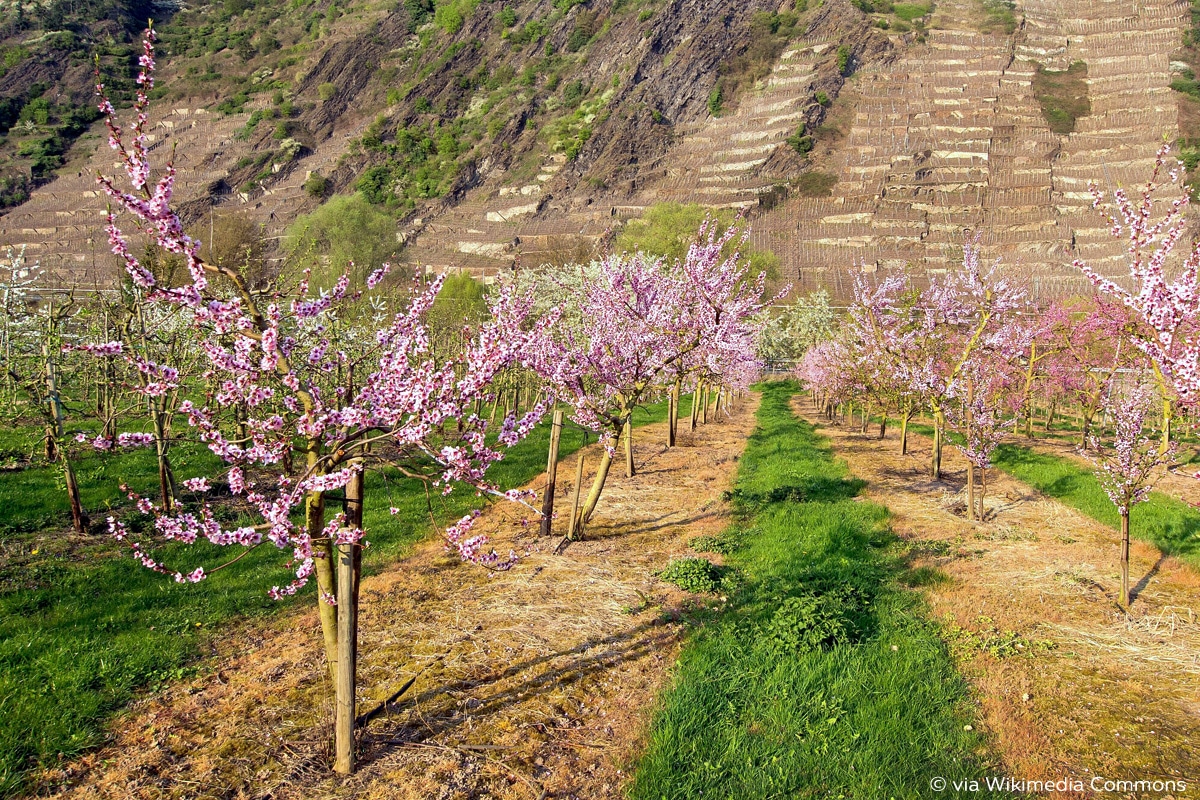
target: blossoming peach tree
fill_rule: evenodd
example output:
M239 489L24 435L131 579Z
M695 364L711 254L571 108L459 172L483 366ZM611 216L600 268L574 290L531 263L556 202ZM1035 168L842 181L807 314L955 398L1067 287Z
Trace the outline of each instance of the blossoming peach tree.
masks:
M1147 418L1156 399L1155 393L1139 375L1132 380L1120 381L1118 375L1111 379L1106 392L1104 406L1113 426L1113 440L1110 448L1094 434L1089 443L1094 454L1085 453L1093 462L1096 476L1105 492L1116 508L1120 518L1121 534L1119 563L1121 572L1120 605L1128 610L1130 601L1129 578L1130 516L1133 507L1147 500L1154 483L1161 475L1163 467L1171 461L1175 452L1173 442L1163 449L1147 429Z
M716 375L743 385L757 368L756 337L762 321L764 276L751 280L737 253L726 256L721 252L738 232L733 226L718 236L714 226L705 225L684 259L670 265L643 253L608 255L599 262L593 280L576 283L564 298L571 308L571 323L538 338L533 360L534 368L557 396L571 405L575 422L599 432L605 448L595 478L573 529L580 531L597 506L610 470L616 441L624 432L628 448L633 410L655 391L663 390L689 375L712 381ZM631 476L632 451L627 449L627 468Z
M1110 381L1104 404L1113 421L1115 435L1111 450L1101 451L1096 461L1097 475L1121 517L1121 603L1127 610L1129 601L1128 574L1129 516L1132 507L1146 498L1157 469L1172 460L1171 422L1174 404L1194 410L1200 403L1200 242L1194 242L1187 253L1175 253L1187 234L1189 194L1186 188L1175 188L1175 197L1163 194L1179 182L1179 167L1169 165L1170 142L1160 146L1150 178L1133 198L1122 188L1113 191L1109 207L1106 196L1094 183L1090 187L1094 205L1114 237L1126 239L1128 274L1124 283L1103 276L1081 259L1073 264L1106 296L1125 308L1124 333L1147 359L1162 407L1161 438L1155 447L1144 433L1147 406L1155 401L1139 380L1134 386L1115 385L1116 375ZM1093 438L1093 448L1101 444Z
M179 309L200 347L206 391L186 386L179 409L196 435L222 462L221 474L196 475L183 481L193 500L174 508L131 494L140 513L150 518L149 530L160 539L187 545L201 540L239 552L217 567L174 568L158 560L125 520L109 517L110 530L145 566L182 582L197 582L262 546L277 548L290 577L269 589L273 599L295 594L315 577L325 651L336 686L336 771L352 771L358 581L363 532L364 472L371 463L387 465L445 494L461 484L479 493L524 502L522 492L501 490L486 478L488 467L531 430L549 401L544 400L521 416L509 415L494 436L474 410L490 397L490 385L500 372L522 361L556 318L552 313L531 321L532 298L502 289L490 304L490 317L468 336L458 354L434 356L424 317L442 286L441 277L412 290L406 304L353 350L331 334L339 311L345 313L362 293L352 290L349 269L328 290L313 290L306 275L291 291L253 289L238 271L201 260L199 242L189 237L171 204L176 172L168 163L154 184L145 131L155 66L152 29L145 34L133 123L123 131L101 83L97 85L113 148L122 158L129 188L101 175L97 180L115 208L126 213L156 246L183 259L188 278L174 286L161 281L135 256L111 206L106 224L112 249L148 304ZM142 394L178 389L179 368L130 351L137 342L117 341L94 344L96 355L127 358L155 379L141 383ZM506 569L514 560L488 549L486 538L472 533L475 511L446 529L447 546L467 560L491 569ZM211 503L219 478L253 519L232 528L221 524ZM326 503L331 492L344 492L344 511L326 518ZM366 290L374 290L389 272L386 264L366 278Z

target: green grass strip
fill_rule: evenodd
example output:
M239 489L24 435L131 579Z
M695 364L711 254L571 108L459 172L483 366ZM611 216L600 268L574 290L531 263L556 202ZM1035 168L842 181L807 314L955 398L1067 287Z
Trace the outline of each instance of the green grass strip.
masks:
M1112 528L1119 529L1119 517L1115 507L1104 492L1099 482L1091 470L1065 457L1036 451L1018 444L1004 444L997 448L994 460L995 466L1041 492ZM1167 555L1175 556L1191 566L1200 568L1200 512L1181 500L1153 491L1148 501L1133 508L1130 519L1131 537L1152 543Z
M1057 500L1118 531L1120 522L1116 509L1103 490L1092 470L1066 457L1037 451L1016 443L1006 443L998 446L993 459L994 466L1045 495ZM1130 528L1131 537L1153 544L1166 555L1174 556L1195 568L1200 568L1200 511L1179 499L1157 492L1152 492L1148 501L1137 506L1131 511ZM918 425L910 429L927 436L932 436L932 426ZM949 434L948 439L962 441L958 434Z
M196 585L179 585L140 566L105 534L79 552L42 554L23 566L0 565L0 799L21 792L29 769L69 758L104 741L105 719L128 703L141 688L160 686L196 673L203 646L221 626L233 620L272 614L297 602L313 603L315 581L297 598L276 603L264 595L269 586L286 584L290 579L275 548L265 545L232 567ZM380 571L434 532L422 486L393 472L369 474L364 524L371 546L363 553L366 574ZM0 544L11 545L28 537L30 503L11 502L22 480L50 507L54 504L53 466L0 475ZM490 477L503 487L519 486L537 477L545 468L550 426L542 424L490 471ZM152 453L120 456L89 477L85 500L124 480L153 487L156 467ZM193 548L167 547L158 552L175 569L223 562L237 553L201 542ZM448 497L433 496L440 524L446 524L482 502L472 493L461 489ZM584 444L584 433L572 425L563 431L559 455L568 457ZM666 402L635 411L635 427L666 419ZM690 412L690 399L683 398L681 418ZM312 650L319 652L319 635L312 631ZM388 513L391 505L402 509L397 516ZM181 479L194 474L181 468Z
M956 670L920 595L898 584L906 566L893 550L886 509L856 497L862 484L850 477L812 426L793 415L789 402L798 387L789 382L765 384L757 427L740 462L733 498L738 518L733 536L744 543L727 561L741 577L723 610L701 613L681 655L673 685L663 697L630 790L633 800L799 798L1001 797L1005 794L955 788L953 781L984 780L986 743L977 733L963 729L972 720L967 685ZM803 644L833 630L841 643L814 647ZM929 790L937 776L950 782L943 792Z

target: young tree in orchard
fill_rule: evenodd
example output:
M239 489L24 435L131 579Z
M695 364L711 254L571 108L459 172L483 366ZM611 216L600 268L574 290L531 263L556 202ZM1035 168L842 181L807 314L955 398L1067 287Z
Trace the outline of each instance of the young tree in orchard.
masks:
M1104 408L1110 418L1114 432L1111 447L1094 435L1089 445L1094 454L1084 453L1094 462L1096 475L1107 495L1116 507L1121 523L1120 567L1121 571L1120 605L1125 609L1129 608L1129 571L1130 513L1134 506L1147 500L1152 487L1174 455L1173 443L1164 450L1153 437L1146 434L1146 419L1156 401L1155 395L1140 375L1132 380L1118 383L1116 378L1110 380L1105 396Z
M934 414L935 438L930 475L940 478L942 437L946 424L945 412L949 402L967 397L969 390L964 378L968 378L972 360L981 357L980 351L1003 352L1006 359L1017 358L1022 351L1013 340L1020 330L1019 313L1027 308L1026 295L1015 285L998 275L995 266L985 272L980 262L979 235L964 243L963 268L940 281L933 281L921 296L918 323L913 333L924 338L923 362L909 373L912 385L923 393Z
M1027 398L1023 390L1024 376L1017 358L1029 348L1030 332L1017 329L1006 331L1006 338L976 349L970 361L964 364L952 389L953 402L946 404L947 425L962 436L963 443L954 445L967 459L966 507L968 519L986 519L984 500L987 470L991 465L991 457L999 443L1015 427Z
M1127 315L1124 309L1098 297L1096 302L1083 309L1073 310L1063 308L1061 314L1054 314L1043 327L1048 328L1047 357L1043 366L1045 394L1049 402L1051 416L1060 401L1079 410L1080 433L1079 446L1085 450L1091 443L1093 423L1102 412L1111 378L1121 368L1136 367L1139 361L1144 362L1144 356L1125 341L1125 330L1128 325Z
M1112 207L1105 206L1106 196L1094 183L1090 185L1094 205L1114 237L1127 239L1129 289L1100 275L1081 259L1073 263L1105 295L1125 307L1130 315L1126 331L1133 344L1149 358L1155 380L1161 389L1163 439L1160 447L1165 451L1169 445L1173 401L1193 409L1200 404L1200 241L1194 242L1189 253L1179 255L1175 251L1187 234L1189 195L1186 187L1177 188L1175 199L1161 197L1166 187L1178 185L1180 169L1167 163L1171 145L1165 142L1158 152L1151 177L1134 198L1120 188L1112 193ZM1178 267L1174 279L1167 278L1167 270L1176 262Z
M65 298L51 296L43 297L38 309L29 309L28 319L16 319L17 324L11 330L6 370L12 385L29 401L30 409L41 418L43 433L42 441L46 463L57 464L61 472L75 533L87 533L89 520L83 508L67 424L67 403L71 399L63 382L64 363L71 355L63 349L72 338L72 324L79 310L72 295Z
M424 318L443 284L440 278L413 292L408 305L385 320L357 353L330 339L339 310L346 311L354 297L347 271L331 289L315 293L303 279L293 292L253 290L237 269L205 263L171 205L175 174L169 163L153 186L146 142L148 94L154 81L153 31L146 32L132 126L125 132L99 84L112 147L121 155L132 190L119 189L112 178L98 178L104 191L158 247L185 260L187 278L177 285L163 285L134 255L113 211L108 218L111 247L150 306L177 309L198 342L210 390L179 405L196 437L223 461L222 476L254 522L224 528L207 499L218 475L199 475L183 481L196 501L170 510L146 498L135 497L139 512L152 517L151 534L188 545L201 539L238 550L237 556L214 568L174 569L157 561L124 521L109 517L110 530L148 567L182 582L196 582L268 543L279 550L291 578L268 591L275 599L296 593L316 574L323 638L337 688L335 770L348 773L353 767L354 674L359 562L363 539L364 469L375 459L446 493L461 483L479 492L521 500L520 492L501 492L486 479L487 468L533 427L539 412L505 419L496 446L487 442L487 425L474 411L498 373L518 362L554 321L553 314L531 323L532 300L503 289L490 304L491 315L456 355L434 358ZM496 570L513 562L487 549L485 537L470 534L474 513L447 528L448 545L466 559ZM179 368L127 350L124 341L94 345L97 355L125 354L141 361L164 383L176 382ZM325 520L326 494L344 488L346 511ZM285 468L298 441L303 459L297 475ZM373 290L388 272L385 264L365 280ZM303 508L303 521L293 521L293 512Z
M91 439L80 434L78 441L89 441L98 450L109 450L118 443L118 418L136 415L139 419L148 418L158 468L159 504L168 512L173 511L178 489L170 454L173 443L173 431L182 399L181 392L196 375L196 366L205 360L197 347L181 306L165 303L146 303L146 292L141 286L123 286L120 302L105 305L102 343L77 347L103 359L103 374L110 383L102 388L103 402L98 404L101 426L100 433ZM127 380L125 388L137 401L129 408L117 402L117 372L112 363L122 361L125 368L118 373Z
M847 328L850 355L842 366L878 402L900 409L903 425L921 400L930 404L935 416L934 476L940 471L941 433L948 427L963 435L964 444L958 447L968 459L967 492L968 517L983 516L983 493L976 494L976 470L985 471L990 464L990 455L1012 423L1008 418L1020 411L1035 361L1033 350L1038 328L1027 323L1019 313L1026 307L1022 292L980 269L977 239L965 244L963 270L917 296L903 277L890 277L873 289L861 278L857 280ZM902 451L905 447L906 430L902 430Z
M33 312L32 292L38 284L43 272L38 261L28 265L26 258L26 249L23 245L19 250L8 247L6 260L0 261L0 322L0 351L6 364L12 365L15 354L30 335L30 329L37 325ZM16 415L17 388L11 371L5 370L3 408Z
M609 255L598 263L594 280L578 282L566 297L572 316L558 329L539 343L534 367L560 397L572 405L575 422L601 432L605 450L575 528L580 531L597 507L611 464L616 439L631 427L632 412L655 388L706 362L705 353L713 355L751 346L754 338L745 333L756 328L755 318L762 309L763 276L749 282L736 252L726 257L721 252L738 232L732 226L719 237L705 225L684 259L671 266L643 254Z
M850 355L849 349L842 340L834 339L819 344L806 351L795 371L796 377L809 389L816 409L832 420L837 406L850 396L853 384L849 371L845 369L845 364Z
M894 410L901 423L900 440L902 454L908 454L908 425L921 404L922 395L913 385L909 375L910 366L906 359L915 354L914 343L905 335L910 324L903 308L911 303L914 296L906 291L903 279L896 277L886 279L874 289L870 287L862 275L855 279L855 299L850 308L845 331L847 357L843 362L843 369L851 370L856 374L855 382L861 384L881 407L883 418L880 427L880 439L885 436L888 410Z

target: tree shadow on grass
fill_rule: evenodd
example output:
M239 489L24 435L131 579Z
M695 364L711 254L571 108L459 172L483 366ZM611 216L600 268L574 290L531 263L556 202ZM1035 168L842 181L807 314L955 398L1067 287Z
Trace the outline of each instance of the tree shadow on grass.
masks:
M846 479L824 476L811 476L794 483L777 486L762 492L745 489L739 487L724 493L722 498L748 510L758 509L780 503L807 503L812 502L833 503L857 497L868 483L864 480L855 478Z

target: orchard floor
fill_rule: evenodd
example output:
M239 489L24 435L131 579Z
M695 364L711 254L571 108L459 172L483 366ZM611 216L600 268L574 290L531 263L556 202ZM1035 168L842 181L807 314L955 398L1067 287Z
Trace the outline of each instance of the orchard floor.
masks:
M359 671L360 713L373 708L415 675L413 687L368 726L361 739L359 771L347 780L329 775L332 701L314 610L285 614L272 621L248 626L218 642L205 675L138 702L112 723L112 743L62 768L39 776L37 796L67 798L387 798L605 798L619 795L629 763L639 750L654 698L666 679L684 633L680 618L693 598L654 577L672 556L689 554L688 539L722 531L729 519L721 494L732 484L737 461L754 426L755 394L730 419L681 434L681 447L666 449L664 424L639 428L635 445L640 474L630 481L616 464L586 540L551 554L561 536L541 540L510 507L491 507L479 522L500 552L527 553L513 570L498 574L455 562L437 542L427 542L386 572L363 580ZM573 457L559 464L559 510L567 509L576 466ZM595 445L586 451L591 466L599 459Z
M964 674L973 682L979 720L1004 762L1008 777L1027 780L1076 779L1089 786L1093 776L1129 780L1186 779L1189 797L1200 783L1200 621L1197 617L1200 575L1145 543L1133 543L1130 578L1137 594L1127 617L1116 604L1119 581L1117 533L994 469L988 472L988 522L970 522L962 516L966 461L950 446L945 447L943 481L931 481L927 474L930 440L910 435L909 455L900 456L898 429L880 442L876 425L866 434L820 420L807 399L795 401L797 411L818 425L853 473L869 483L863 495L889 508L893 528L913 549L914 583L925 586L933 614L941 619ZM1099 796L1168 797L1170 793L1148 791L1107 794ZM1066 791L1053 797L1098 796Z
M1162 475L1153 487L1157 491L1192 504L1200 504L1200 482L1194 476L1198 469L1196 465L1184 465ZM1077 441L1066 441L1061 439L1035 438L1032 442L1024 437L1017 437L1013 440L1020 445L1030 447L1036 451L1052 454L1059 457L1070 459L1074 462L1090 469L1092 465L1079 451Z

